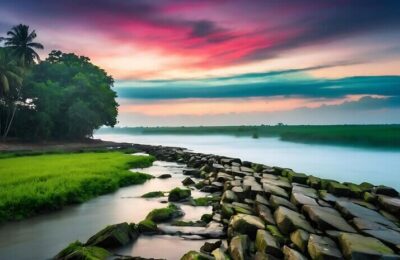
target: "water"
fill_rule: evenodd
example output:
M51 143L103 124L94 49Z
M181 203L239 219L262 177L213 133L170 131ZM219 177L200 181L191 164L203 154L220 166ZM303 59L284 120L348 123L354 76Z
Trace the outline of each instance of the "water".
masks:
M70 243L77 240L84 242L92 235L108 225L124 222L133 222L137 223L145 218L148 212L155 208L165 207L167 205L161 202L167 198L160 198L144 199L139 196L151 191L168 191L178 186L182 186L181 181L186 177L182 173L183 165L173 163L156 161L153 166L139 171L158 176L165 173L171 174L173 178L165 179L152 179L143 184L122 188L114 193L101 196L82 204L68 207L60 211L36 217L19 222L8 223L0 227L0 259L47 259L53 256ZM157 242L157 248L173 248L170 252L163 252L171 259L179 259L183 251L198 250L204 241L185 240L181 238L172 238L160 236L154 237L140 237L137 242L122 249L117 253L123 253L144 256L148 245L144 242L149 241ZM191 221L199 220L203 214L212 212L211 207L194 207L186 205L180 205L186 215L181 219ZM208 194L193 190L192 197L202 197ZM183 247L177 251L171 245L177 243ZM145 255L151 257L152 250Z
M255 139L247 137L238 137L222 135L116 135L97 135L94 137L112 141L123 142L184 147L197 152L216 154L239 158L272 166L278 166L291 168L296 171L314 175L322 178L326 178L357 183L366 181L377 185L381 184L390 186L400 190L400 151L371 149L365 148L357 148L345 146L310 144L297 143L282 141L277 138L263 138Z

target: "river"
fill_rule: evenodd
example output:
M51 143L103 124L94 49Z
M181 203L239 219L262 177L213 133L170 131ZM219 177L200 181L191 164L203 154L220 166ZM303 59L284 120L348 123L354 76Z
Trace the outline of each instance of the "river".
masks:
M400 150L389 150L365 148L357 148L348 146L311 144L298 143L282 141L278 138L261 138L255 139L247 137L237 137L225 135L134 135L112 134L99 134L94 137L105 140L121 142L184 147L196 152L209 153L233 157L237 157L241 159L273 166L287 167L297 171L323 178L333 179L338 181L360 183L365 181L378 185L387 185L400 190Z

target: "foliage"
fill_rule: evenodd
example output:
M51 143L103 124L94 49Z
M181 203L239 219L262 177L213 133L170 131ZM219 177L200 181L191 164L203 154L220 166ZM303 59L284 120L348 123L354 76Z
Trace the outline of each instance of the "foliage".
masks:
M43 49L43 45L33 41L37 36L35 30L29 32L29 26L20 24L14 27L10 31L6 32L9 37L4 38L5 42L5 46L9 48L18 61L22 62L22 66L32 65L36 62L40 61L40 56L36 53L35 49Z
M127 169L134 167L145 167L151 165L153 158L148 156L135 156L124 154L120 152L105 152L99 153L59 154L47 155L25 156L0 159L0 221L20 219L46 211L58 209L67 204L83 202L95 196L116 190L118 187L142 183L152 176L139 173L133 173Z
M31 139L77 139L89 137L92 135L94 129L98 129L101 125L112 126L116 124L117 109L116 94L111 88L113 84L113 78L100 68L92 64L88 58L71 54L66 54L59 51L53 51L45 61L33 67L26 80L24 88L24 99L28 100L32 100L32 106L21 111L19 120L17 120L14 135Z

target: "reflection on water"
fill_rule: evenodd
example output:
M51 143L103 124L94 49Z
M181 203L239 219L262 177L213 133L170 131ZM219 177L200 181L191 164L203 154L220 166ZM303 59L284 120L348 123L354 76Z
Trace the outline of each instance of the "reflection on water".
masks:
M400 151L382 150L330 145L309 144L295 143L282 141L277 138L261 138L255 139L247 137L238 137L223 135L203 135L199 136L193 135L96 135L95 138L112 141L171 146L185 147L196 152L209 153L241 158L241 159L260 163L272 166L290 167L296 171L314 175L319 177L359 183L366 181L377 185L382 184L394 187L400 191Z
M60 211L36 217L19 222L10 223L0 226L0 259L44 259L49 258L75 240L85 241L92 235L108 225L123 222L138 222L144 219L149 211L155 208L165 207L167 205L160 202L167 199L165 198L144 199L139 196L151 191L168 191L178 186L182 186L181 182L185 177L182 173L183 165L156 161L152 167L136 170L151 174L156 177L165 173L170 173L173 177L168 179L159 179L155 178L142 185L136 185L119 189L114 193L101 196L82 204L68 207ZM202 215L211 212L211 207L196 207L181 205L186 215L181 219L188 220L199 220ZM192 191L193 198L206 195L198 191ZM190 247L192 241L184 241L185 247ZM198 249L197 244L201 242L195 241L192 249Z

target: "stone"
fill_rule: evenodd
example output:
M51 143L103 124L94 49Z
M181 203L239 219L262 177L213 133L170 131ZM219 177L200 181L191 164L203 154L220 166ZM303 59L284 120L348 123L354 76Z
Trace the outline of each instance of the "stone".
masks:
M152 191L154 192L149 192L142 195L141 197L144 198L151 198L162 197L164 196L164 192L160 191Z
M297 251L293 249L292 249L285 245L283 248L284 259L287 260L307 260L307 257L306 257Z
M276 209L277 208L280 206L283 206L293 210L297 211L297 209L295 205L294 205L289 201L281 197L276 196L272 195L271 194L269 201L270 204L272 208Z
M306 205L302 208L305 213L318 228L322 230L326 230L333 229L342 231L347 232L356 232L346 221L337 211L332 208L317 206Z
M380 195L384 195L392 197L396 197L400 195L399 194L394 188L385 186L379 186L374 189L374 193Z
M382 195L379 195L378 198L378 202L381 207L385 209L389 212L400 218L400 198L396 198Z
M221 214L224 218L228 219L233 215L235 214L232 204L227 203L223 203L221 206Z
M369 209L348 201L341 200L336 202L336 207L345 217L350 218L358 217L361 218L366 219L373 222L379 223L385 225L389 227L396 227L396 225L395 224L384 217L377 212L373 210Z
M178 202L186 199L190 197L191 195L191 190L187 189L182 189L178 187L173 189L169 192L168 199L168 201L174 202Z
M230 256L231 256L233 260L244 260L248 259L248 243L249 243L247 235L239 235L232 238L229 244L229 248Z
M304 216L294 211L284 207L280 206L274 213L274 217L280 231L285 234L289 234L297 229L302 229L311 233L314 233L315 231L307 221Z
M244 198L245 197L243 188L238 186L236 186L232 188L232 191L235 193L239 200L243 200Z
M195 183L190 177L186 177L182 182L183 185L185 186L194 185Z
M302 194L303 193L293 192L291 195L291 199L290 201L295 205L299 207L303 206L304 205L311 205L318 206L318 204L315 199Z
M266 230L270 232L273 237L281 244L285 244L287 242L287 238L281 233L277 227L278 226L272 225L267 225L266 228Z
M364 192L363 195L364 202L365 201L369 203L375 203L377 199L377 196L369 192Z
M275 180L267 178L264 178L260 180L264 187L264 184L266 184L274 186L278 186L278 187L287 191L290 191L292 189L292 185L287 181L279 179L277 180ZM264 189L265 191L265 188Z
M275 221L271 212L270 209L263 204L259 203L256 203L255 209L257 214L266 224L275 225Z
M217 163L213 163L215 164L212 164L212 170L217 173L217 172L221 172L219 171L223 172L225 169L223 165Z
M173 204L169 204L168 207L163 208L153 209L146 217L146 219L150 220L156 223L166 222L178 217L184 216L184 212L177 206Z
M150 234L154 234L158 233L158 229L157 224L150 220L144 220L138 223L138 231L141 233Z
M320 189L321 187L321 179L317 177L313 176L309 176L307 182L308 185L315 189Z
M385 228L381 228L383 229L377 229L363 230L363 233L378 239L386 243L387 244L394 246L399 246L400 244L400 233L391 229Z
M338 199L337 197L330 193L329 193L325 190L321 190L318 192L321 199L327 202L331 203L335 203Z
M363 236L358 234L342 233L338 239L344 255L348 259L400 259L400 256L395 256L393 251L388 247L378 240L374 238Z
M377 211L378 209L372 204L363 200L359 199L350 199L350 201L354 203L367 208L372 210Z
M270 254L277 257L281 257L282 256L282 252L281 252L279 243L276 240L270 233L263 229L259 229L256 235L256 239L255 243L257 251L264 253Z
M327 187L328 191L333 194L339 196L349 196L351 192L350 193L350 188L343 184L336 182L332 181L334 182L329 182L328 186Z
M116 224L108 226L91 237L87 241L85 246L96 246L106 248L113 248L125 245L132 241L137 239L138 235L137 231L132 228L128 223L124 222L125 223Z
M60 252L53 258L51 259L60 260L67 260L82 259L103 260L108 259L109 256L111 256L111 253L105 249L101 248L102 247L88 246L84 246L81 242L77 241L73 243L72 243L66 248L64 249Z
M296 184L293 184L292 193L300 193L306 196L316 199L318 199L318 195L316 190L313 188L308 187L308 186Z
M288 173L287 176L290 182L300 183L303 184L307 184L308 176L306 174L302 173L297 173L292 171Z
M264 252L257 251L256 254L255 254L253 259L256 260L278 260L281 259L274 256L268 254L262 253Z
M213 258L208 257L208 256L196 251L193 250L188 252L181 257L181 260L210 260Z
M323 260L327 259L331 260L336 259L343 259L343 257L341 253L337 247L334 241L327 237L320 236L313 234L311 234L309 238L308 244L307 249L308 247L308 252L312 260L313 259Z
M226 254L225 254L224 250L220 248L218 248L214 250L213 249L212 253L211 253L214 258L214 260L228 260L231 258Z
M353 197L354 197L358 198L362 196L363 192L362 188L360 186L353 183L344 183L348 188L349 186L350 192L350 196Z
M219 240L213 243L209 242L205 242L203 246L200 248L200 252L206 253L208 254L215 250L216 249L220 248L222 243L222 242L223 241Z
M250 215L242 214L237 214L232 217L229 223L229 226L231 226L235 232L248 235L251 239L255 239L257 230L259 229L263 229L265 228L265 224L263 220L258 217Z
M306 252L307 248L308 241L309 237L309 233L303 230L299 229L298 229L290 234L290 239L295 246L302 252Z
M237 196L234 192L230 190L226 190L223 194L222 197L222 201L225 202L233 202L238 201L238 197Z
M257 194L255 200L258 203L262 204L266 206L270 206L270 205L267 199L263 196L259 194Z
M201 171L197 169L194 169L188 168L183 170L183 175L188 175L193 176L197 178L199 178L201 173Z

